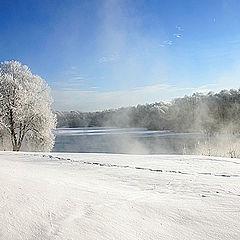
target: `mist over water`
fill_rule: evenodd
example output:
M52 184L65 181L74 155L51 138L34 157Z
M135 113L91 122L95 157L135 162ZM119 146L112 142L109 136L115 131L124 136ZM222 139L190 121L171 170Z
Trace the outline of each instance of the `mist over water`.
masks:
M188 150L193 152L199 142L204 142L205 138L203 134L197 133L176 133L169 131L150 131L143 128L99 128L89 127L87 128L60 128L56 130L56 142L53 151L56 152L80 152L95 153L93 152L102 153L117 153L140 154L185 154Z
M65 112L57 112L58 122L58 127L68 127L71 129L56 129L57 136L54 151L81 152L131 153L138 154L189 154L240 158L240 89L231 89L229 90L223 90L218 93L209 92L208 94L195 93L190 96L175 99L169 103L160 102L152 104L138 105L136 107L122 108L97 112L81 112L77 111ZM72 127L80 127L98 126L103 128L83 128L73 129Z

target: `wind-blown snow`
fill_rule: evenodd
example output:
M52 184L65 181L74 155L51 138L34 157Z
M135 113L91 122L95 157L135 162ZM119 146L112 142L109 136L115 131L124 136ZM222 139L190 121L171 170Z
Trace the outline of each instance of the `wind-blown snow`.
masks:
M217 158L200 156L140 155L84 154L62 154L54 153L48 154L0 152L0 239L6 240L31 239L108 240L129 239L200 240L217 239L240 240L240 159Z

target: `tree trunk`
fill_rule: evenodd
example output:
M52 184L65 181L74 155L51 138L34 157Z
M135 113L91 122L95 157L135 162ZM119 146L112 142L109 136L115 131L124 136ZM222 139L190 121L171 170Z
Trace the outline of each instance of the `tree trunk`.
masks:
M13 147L13 151L19 151L21 146L17 144L14 144Z

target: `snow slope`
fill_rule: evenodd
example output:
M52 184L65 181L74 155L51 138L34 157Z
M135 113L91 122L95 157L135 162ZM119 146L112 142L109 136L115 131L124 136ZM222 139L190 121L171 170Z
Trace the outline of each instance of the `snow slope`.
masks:
M54 153L48 154L0 152L0 240L32 239L101 240L125 240L148 239L181 240L240 239L240 159L215 158L199 156L155 155L122 155L100 154L66 154Z

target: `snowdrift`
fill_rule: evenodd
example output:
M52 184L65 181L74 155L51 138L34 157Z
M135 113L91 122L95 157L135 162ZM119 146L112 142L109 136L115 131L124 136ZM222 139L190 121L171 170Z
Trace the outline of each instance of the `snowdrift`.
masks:
M240 239L240 159L219 158L198 156L156 155L126 155L94 154L22 153L0 152L0 239L6 240L31 239L108 240L123 240L149 239L180 240Z

